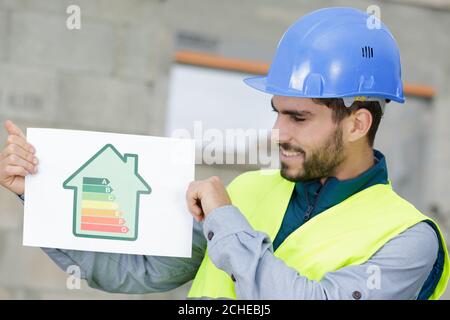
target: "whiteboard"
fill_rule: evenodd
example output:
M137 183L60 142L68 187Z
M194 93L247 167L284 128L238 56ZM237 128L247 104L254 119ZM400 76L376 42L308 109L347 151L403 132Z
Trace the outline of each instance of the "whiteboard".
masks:
M166 136L171 136L175 129L187 129L193 135L194 121L201 121L203 130L212 128L224 131L228 129L271 129L277 116L272 110L270 103L271 96L247 86L242 80L250 75L240 73L178 64L174 64L171 70L169 86L169 96L165 130Z

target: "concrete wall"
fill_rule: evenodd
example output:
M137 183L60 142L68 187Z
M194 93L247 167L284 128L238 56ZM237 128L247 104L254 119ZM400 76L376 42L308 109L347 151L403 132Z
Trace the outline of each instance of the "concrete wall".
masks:
M450 231L450 198L446 194L450 173L450 152L448 144L450 112L449 103L450 68L448 31L450 27L450 11L386 1L296 1L243 0L239 1L183 0L158 1L154 0L0 0L0 122L10 118L23 127L54 127L143 134L163 134L168 93L168 77L174 50L186 48L252 60L269 61L284 30L298 17L319 7L350 5L364 10L370 3L381 6L381 17L395 35L401 49L405 81L436 86L437 94L433 100L410 98L406 105L391 105L383 121L376 144L387 156L392 180L397 190L424 211L430 212ZM21 247L22 206L13 195L2 189L0 195L0 298L128 298L133 299L184 298L188 286L168 293L148 295L111 295L87 288L70 291L65 288L66 276L39 249ZM197 179L218 173L227 182L240 172L249 168L244 166L197 166ZM70 31L65 27L66 9L69 4L79 4L82 15L82 29ZM1 131L0 141L4 141L6 135Z
M160 134L163 130L168 72L171 61L171 35L166 22L164 4L159 1L110 0L106 1L67 1L55 0L33 1L14 1L0 1L0 120L12 119L24 129L29 126L39 127L69 128L141 134ZM147 295L112 295L88 288L83 283L83 290L66 290L66 274L58 269L39 248L22 247L22 206L14 196L2 189L0 193L1 214L0 225L0 298L155 298L184 298L186 289L167 294ZM82 27L79 31L66 29L66 7L71 4L77 4L81 7ZM2 129L0 140L5 141L5 135Z

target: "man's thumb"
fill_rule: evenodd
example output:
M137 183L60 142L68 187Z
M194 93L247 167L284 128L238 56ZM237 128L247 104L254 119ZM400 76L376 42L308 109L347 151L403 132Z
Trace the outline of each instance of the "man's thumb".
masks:
M7 134L12 134L20 136L24 138L25 138L25 136L21 129L14 124L11 120L7 120L4 125L6 130L9 133Z

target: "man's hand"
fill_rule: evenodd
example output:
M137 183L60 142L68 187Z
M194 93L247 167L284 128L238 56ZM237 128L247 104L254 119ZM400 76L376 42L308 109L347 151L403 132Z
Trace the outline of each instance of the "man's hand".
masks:
M219 177L214 176L206 180L198 181L193 181L189 186L186 194L187 204L189 210L197 221L203 221L208 214L215 209L227 205L231 205L231 201L225 187Z
M6 144L0 155L0 185L19 195L24 194L24 177L28 174L32 174L37 172L38 159L34 155L35 151L34 147L27 143L25 135L13 122L9 120L5 122L5 128L8 134Z

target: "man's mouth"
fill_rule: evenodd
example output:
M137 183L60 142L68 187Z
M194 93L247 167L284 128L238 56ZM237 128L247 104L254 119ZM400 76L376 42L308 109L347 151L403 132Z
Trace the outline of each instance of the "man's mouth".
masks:
M300 151L294 151L291 149L285 149L281 144L280 147L280 152L282 156L288 158L292 158L297 157L302 155L302 152Z

